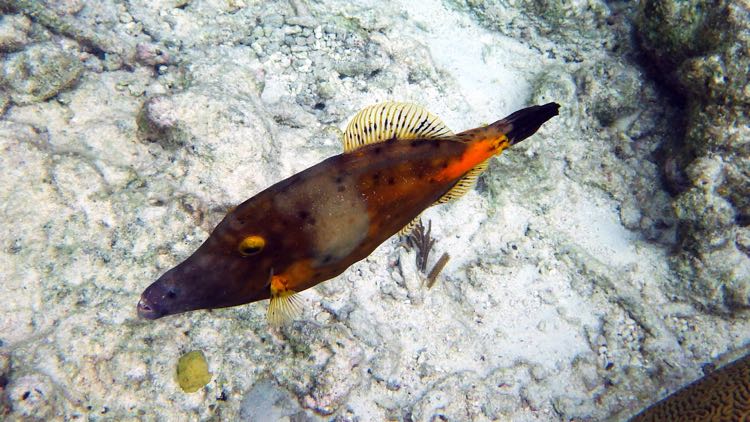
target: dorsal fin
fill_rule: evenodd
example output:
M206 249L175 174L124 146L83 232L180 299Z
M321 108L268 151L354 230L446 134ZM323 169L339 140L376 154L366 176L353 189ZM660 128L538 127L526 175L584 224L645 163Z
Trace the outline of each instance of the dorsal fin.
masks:
M408 103L386 102L366 107L357 113L352 119L343 135L344 152L349 152L357 149L365 145L386 141L394 138L400 140L423 139L432 139L453 136L453 132L448 129L440 119L419 105Z

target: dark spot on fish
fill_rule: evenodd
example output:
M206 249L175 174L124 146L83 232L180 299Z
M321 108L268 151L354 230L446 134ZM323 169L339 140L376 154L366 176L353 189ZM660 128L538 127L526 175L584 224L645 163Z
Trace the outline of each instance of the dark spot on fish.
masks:
M172 299L176 298L177 294L175 290L173 289L171 289L167 291L167 298Z
M320 272L315 272L313 276L313 278L316 278L321 276L323 274Z
M309 225L314 225L316 224L316 220L315 218L311 218L307 221Z
M412 147L417 147L421 142L419 140L415 140L410 143L411 148Z
M310 215L308 211L306 210L301 210L299 211L298 212L298 217L303 220L307 219L309 216Z
M449 167L449 164L447 160L446 160L442 162L441 165L442 168L445 169Z
M323 263L328 263L332 260L332 256L330 255L325 255L323 259Z
M344 192L346 189L346 187L342 185L340 185L339 187L338 185L337 191L340 192Z
M336 177L335 180L336 183L339 184L343 182L343 177L339 175L339 176Z
M382 151L382 147L377 147L374 149L374 153L377 155L381 153Z
M387 181L388 184L390 185L394 185L395 183L395 178L393 177L389 177Z
M377 172L372 175L372 177L373 181L377 182L378 181L380 177L380 173Z
M441 145L439 142L433 141L432 144L433 149L438 149L442 146Z

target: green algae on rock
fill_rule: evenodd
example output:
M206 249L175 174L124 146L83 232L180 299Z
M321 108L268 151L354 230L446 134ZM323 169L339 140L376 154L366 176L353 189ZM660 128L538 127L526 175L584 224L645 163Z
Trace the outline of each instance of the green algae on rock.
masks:
M177 380L182 390L187 393L192 393L197 391L210 382L212 374L208 371L208 365L204 353L199 350L194 350L182 355L178 361L177 368Z
M20 52L11 54L5 63L0 74L0 85L7 85L13 103L22 105L35 103L49 99L75 84L83 72L83 67L77 57L71 53L63 50L51 43L45 43L32 46Z
M30 42L29 35L31 28L31 21L28 17L21 15L16 15L8 14L0 18L0 52L7 53L18 51Z

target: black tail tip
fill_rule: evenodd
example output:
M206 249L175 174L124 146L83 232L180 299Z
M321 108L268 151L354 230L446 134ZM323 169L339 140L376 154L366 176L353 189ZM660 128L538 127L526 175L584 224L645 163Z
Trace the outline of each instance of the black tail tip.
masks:
M559 114L560 105L556 103L553 102L542 105L537 105L522 109L513 113L502 120L503 124L508 125L509 130L505 132L512 144L518 143L532 135L547 121Z

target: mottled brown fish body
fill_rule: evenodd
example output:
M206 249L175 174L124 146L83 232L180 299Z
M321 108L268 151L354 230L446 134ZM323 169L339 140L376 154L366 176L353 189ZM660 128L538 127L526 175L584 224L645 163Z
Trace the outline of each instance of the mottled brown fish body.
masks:
M353 263L365 258L380 244L407 224L456 183L431 181L451 157L461 154L468 144L449 140L407 141L371 145L349 154L337 155L270 187L242 204L226 216L195 254L161 278L165 305L173 298L172 304L161 309L168 314L209 307L215 308L232 306L270 298L270 292L267 286L272 270L275 275L286 274L291 282L289 289L301 291L340 274ZM255 234L266 239L265 249L272 252L256 259L235 254L236 246L243 238ZM205 286L185 296L182 291L187 281L193 279L192 286ZM254 279L247 276L257 274Z
M667 422L671 421L690 422L711 422L750 421L750 354L715 371L692 383L644 410L632 418L630 422Z
M354 263L366 257L380 244L412 221L424 210L446 194L470 170L513 142L504 133L513 129L506 121L445 138L404 140L396 139L362 146L352 151L332 157L272 186L241 204L224 218L200 248L185 261L167 272L144 291L138 306L139 315L151 319L197 309L228 307L276 297L282 292L299 292L338 275ZM536 117L534 130L558 112L556 107L548 106L543 117Z

